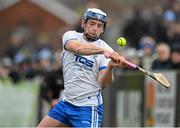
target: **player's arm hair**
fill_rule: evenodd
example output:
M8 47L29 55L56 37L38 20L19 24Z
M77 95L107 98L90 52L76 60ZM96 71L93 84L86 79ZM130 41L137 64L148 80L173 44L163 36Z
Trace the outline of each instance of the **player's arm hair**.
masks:
M96 45L92 44L84 42L83 43L77 40L70 40L66 45L65 47L67 51L68 50L74 53L82 55L87 55L98 54L102 54L106 51L108 50L95 46Z
M110 84L114 79L113 71L113 67L109 66L108 67L108 68L104 70L101 70L99 73L98 79L98 83L100 84L102 88L104 88L109 85L110 85Z

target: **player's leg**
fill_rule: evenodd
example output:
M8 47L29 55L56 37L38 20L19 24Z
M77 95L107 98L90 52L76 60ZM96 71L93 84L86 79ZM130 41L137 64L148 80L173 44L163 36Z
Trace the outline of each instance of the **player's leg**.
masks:
M69 121L68 117L65 115L67 115L65 110L66 106L64 106L63 101L59 101L49 112L47 116L45 116L45 118L39 123L38 127L50 127L65 126L72 126L70 122Z
M40 127L38 128L43 127L66 127L66 125L52 118L47 115L47 116L44 117L42 121L41 121L37 127Z

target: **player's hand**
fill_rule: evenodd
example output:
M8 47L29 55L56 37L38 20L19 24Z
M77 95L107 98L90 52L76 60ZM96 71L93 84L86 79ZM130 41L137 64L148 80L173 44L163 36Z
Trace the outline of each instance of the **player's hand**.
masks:
M120 61L119 57L120 57L119 53L115 52L116 51L111 51L105 50L104 53L105 57L108 58L112 59L114 61L119 62Z
M119 53L114 51L109 51L108 50L104 51L105 58L106 57L111 59L111 60L109 64L110 67L122 67L123 68L128 66L126 62L126 61L125 57L121 56L120 55Z
M115 59L111 59L111 61L110 61L108 66L111 68L115 67L119 67L124 68L128 66L126 62L126 61L125 57L119 55L117 60Z

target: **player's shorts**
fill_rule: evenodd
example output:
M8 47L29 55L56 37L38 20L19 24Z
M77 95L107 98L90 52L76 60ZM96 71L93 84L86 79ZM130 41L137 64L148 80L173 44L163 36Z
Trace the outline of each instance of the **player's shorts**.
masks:
M59 121L64 124L65 124L70 127L93 127L93 128L97 127L101 127L103 112L103 105L95 106L85 106L81 107L73 105L67 102L61 100L53 107L47 115L54 119Z

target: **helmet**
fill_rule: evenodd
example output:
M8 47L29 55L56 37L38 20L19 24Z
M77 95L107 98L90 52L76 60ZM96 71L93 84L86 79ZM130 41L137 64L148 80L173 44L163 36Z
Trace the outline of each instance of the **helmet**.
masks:
M101 21L105 24L104 27L105 28L106 27L106 23L108 18L107 19L107 14L101 10L96 8L91 8L87 9L87 10L84 15L83 18L84 20L93 19Z
M106 23L108 18L107 17L106 13L102 11L99 9L94 8L91 8L87 9L83 17L83 19L87 22L88 19L92 19L100 21L104 23L104 30L106 27ZM87 40L93 42L91 41L95 41L99 39L101 37L92 37L87 34L89 33L84 33L85 36Z

